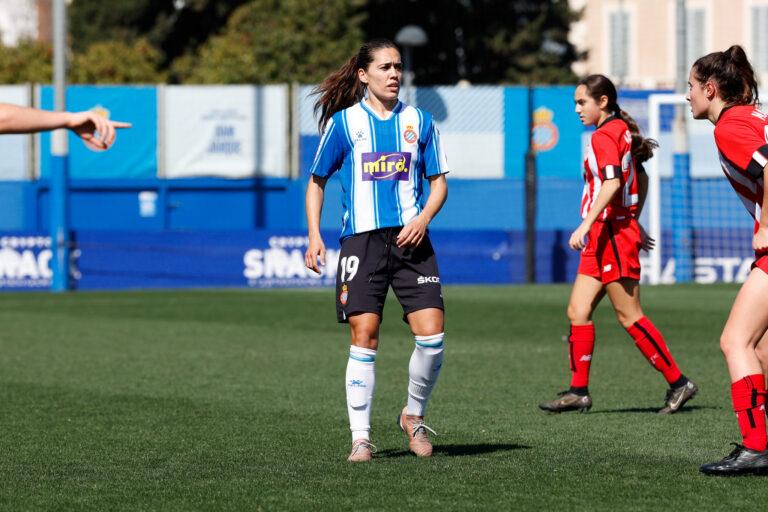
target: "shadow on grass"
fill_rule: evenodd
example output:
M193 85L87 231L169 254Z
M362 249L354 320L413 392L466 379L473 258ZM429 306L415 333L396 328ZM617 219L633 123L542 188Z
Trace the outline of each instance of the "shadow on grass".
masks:
M516 444L467 444L445 445L435 445L433 449L433 454L443 456L465 456L478 455L502 451L531 449L531 446ZM377 452L377 456L388 458L411 456L411 453L407 450L388 449Z
M646 407L644 408L626 408L603 410L591 411L589 415L598 414L625 413L644 413L657 414L659 409L658 407ZM687 406L675 413L676 414L686 414L701 410L713 409L720 409L720 407L712 406Z

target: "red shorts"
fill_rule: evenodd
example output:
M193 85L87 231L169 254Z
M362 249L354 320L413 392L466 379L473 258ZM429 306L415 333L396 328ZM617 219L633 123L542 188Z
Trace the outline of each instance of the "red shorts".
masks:
M593 224L588 235L587 245L582 250L578 273L593 277L605 284L625 278L639 281L641 268L639 258L641 243L640 231L637 222L634 218L618 220L598 221Z
M751 267L752 269L757 268L761 269L764 273L768 274L768 251L762 251L762 249L760 253L755 253L755 260Z

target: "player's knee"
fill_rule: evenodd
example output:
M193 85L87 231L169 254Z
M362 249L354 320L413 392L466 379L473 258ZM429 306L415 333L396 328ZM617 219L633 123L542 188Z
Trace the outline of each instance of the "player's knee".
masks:
M630 311L616 310L615 312L618 322L626 329L627 329L636 323L643 316L641 312L634 311Z
M571 323L580 324L584 323L589 322L591 314L591 309L579 304L569 303L567 310L567 314L568 318Z
M743 337L739 335L735 332L726 328L722 333L720 339L720 348L723 354L727 359L735 353L740 351L744 348Z
M374 350L378 350L378 336L374 333L369 332L364 330L357 330L352 333L352 345L363 348Z

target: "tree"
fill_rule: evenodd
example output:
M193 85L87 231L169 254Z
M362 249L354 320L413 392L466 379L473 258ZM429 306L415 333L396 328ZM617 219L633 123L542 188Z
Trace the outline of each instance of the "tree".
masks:
M138 83L153 83L164 82L166 77L164 72L159 69L162 59L162 54L144 39L140 39L131 45L119 41L94 43L85 52L74 55L69 70L69 80L74 83L107 84Z
M16 47L8 47L0 45L0 83L5 84L34 83L49 83L52 79L52 50L50 46L41 42L28 40L20 42Z
M570 25L579 15L570 9L567 0L446 0L442 2L425 3L412 0L370 0L368 20L364 27L367 38L382 37L393 39L402 25L413 24L421 26L428 34L429 42L426 46L414 49L414 67L416 83L429 84L454 83L462 79L475 83L572 83L576 78L569 67L580 57L567 38Z
M184 83L263 83L286 82L315 83L321 80L357 50L363 39L362 24L365 18L361 9L366 0L325 0L321 3L314 0L252 0L233 12L223 32L211 38L196 54L182 59L172 69Z
M69 10L71 40L74 51L82 53L94 43L117 40L131 45L138 39L144 39L161 52L161 67L165 69L178 57L186 53L193 52L213 34L217 33L225 24L230 14L248 0L111 0L107 9L103 0L78 0L73 2Z

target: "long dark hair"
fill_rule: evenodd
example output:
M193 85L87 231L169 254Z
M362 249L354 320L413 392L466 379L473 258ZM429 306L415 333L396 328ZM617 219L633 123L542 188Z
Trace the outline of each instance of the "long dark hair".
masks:
M349 107L363 99L365 91L365 86L358 78L357 69L367 69L373 59L373 54L380 49L389 48L397 49L396 44L387 39L374 39L362 45L356 54L351 57L338 69L327 76L322 83L313 89L311 94L319 96L314 105L315 116L320 113L318 124L319 130L322 132L329 119L337 112Z
M653 155L653 150L658 147L658 142L652 139L643 137L637 124L631 116L620 108L617 101L617 91L612 81L603 75L598 74L594 74L581 79L577 85L585 85L588 95L598 102L602 96L608 97L608 109L612 112L614 116L623 120L627 125L632 136L631 153L637 164L640 164L650 159Z
M751 105L759 102L757 81L755 77L755 73L742 47L738 45L734 45L723 52L714 52L697 59L693 65L692 69L694 77L702 84L712 79L716 84L721 99L728 105Z

